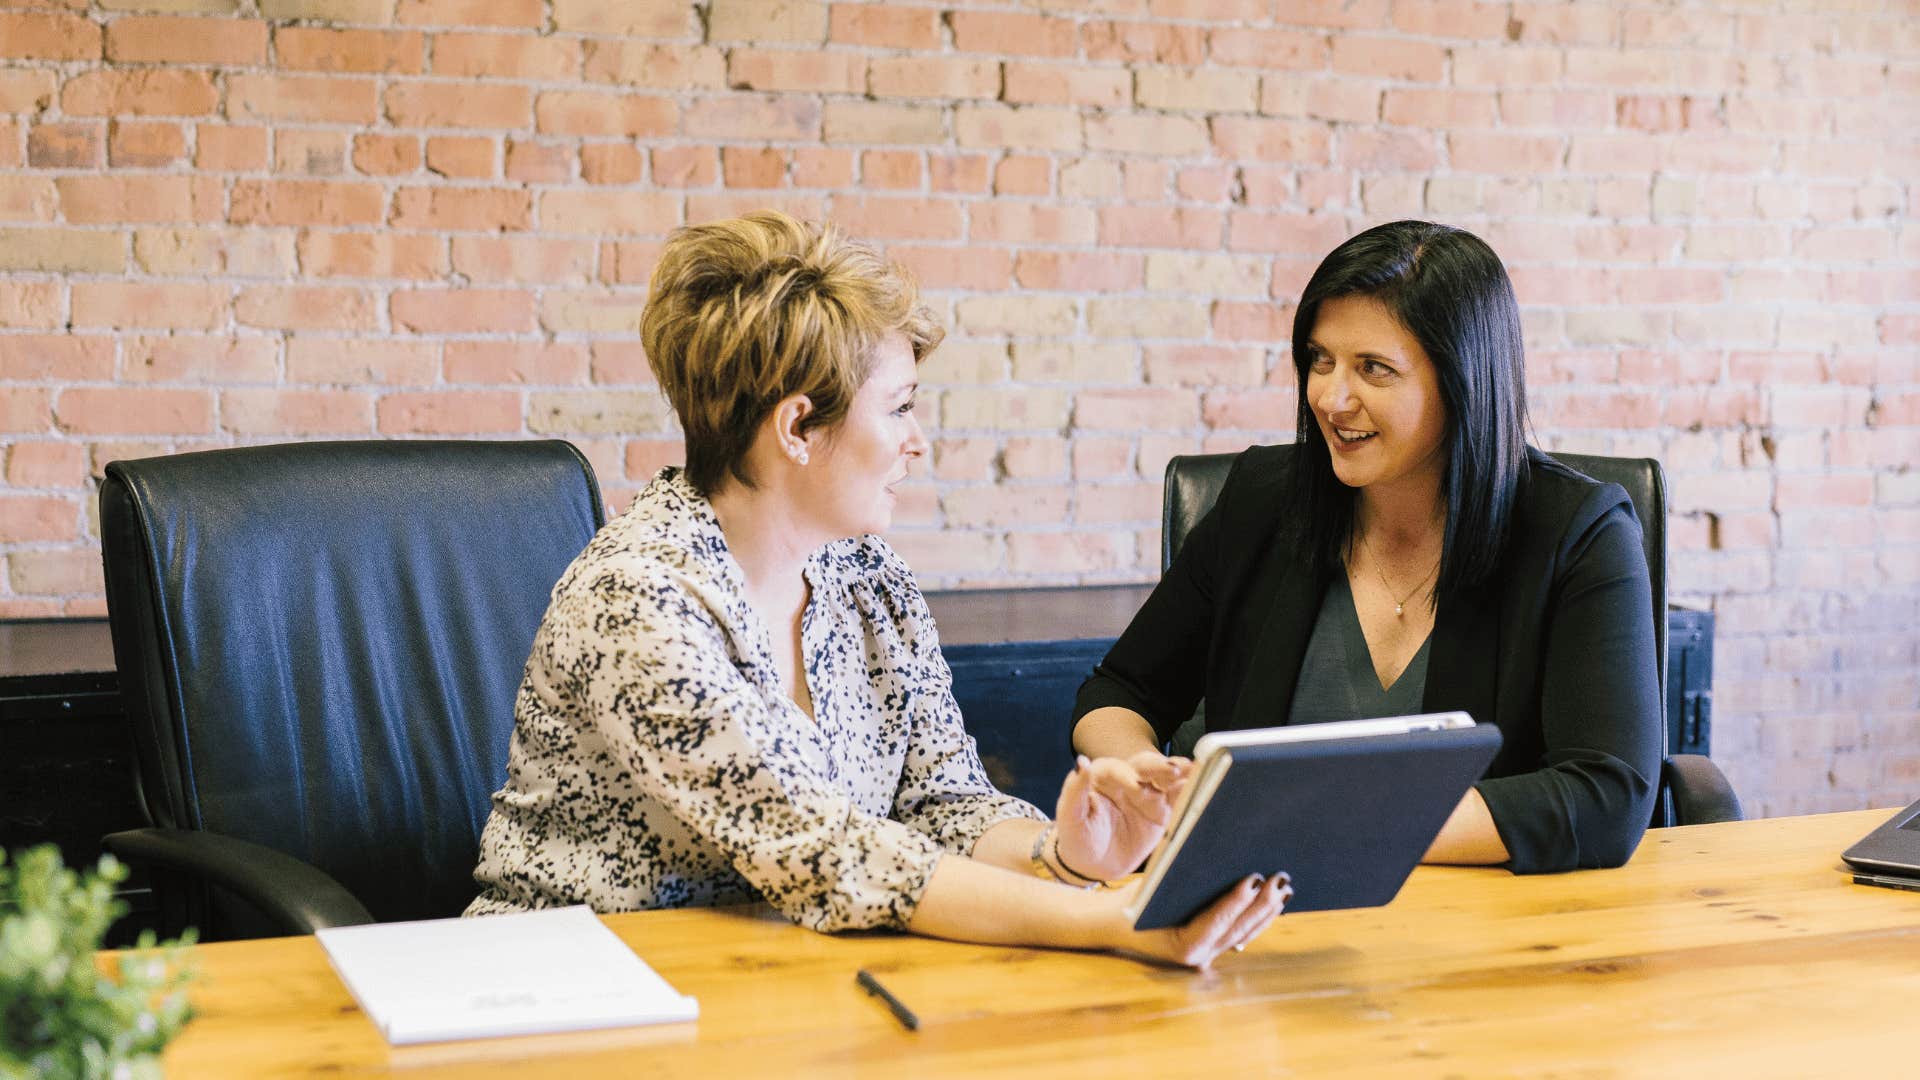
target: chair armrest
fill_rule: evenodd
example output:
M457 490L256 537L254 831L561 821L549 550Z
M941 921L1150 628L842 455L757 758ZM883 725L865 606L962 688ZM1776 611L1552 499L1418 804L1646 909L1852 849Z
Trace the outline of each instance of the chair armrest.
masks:
M185 874L225 888L256 907L288 935L306 935L323 928L369 924L375 921L363 905L344 887L321 870L284 853L252 842L209 832L168 828L145 828L112 833L102 839L106 849L123 860L150 865Z
M1743 820L1744 815L1737 795L1720 769L1707 756L1694 754L1677 754L1668 758L1663 766L1666 782L1673 797L1675 824L1684 825Z

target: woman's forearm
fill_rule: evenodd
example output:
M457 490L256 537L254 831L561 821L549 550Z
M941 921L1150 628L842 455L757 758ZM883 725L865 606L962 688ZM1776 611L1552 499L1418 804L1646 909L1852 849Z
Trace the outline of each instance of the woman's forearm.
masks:
M1499 834L1487 804L1477 788L1469 788L1425 854L1423 861L1430 863L1469 865L1487 865L1508 862L1510 854Z
M1105 949L1117 946L1128 930L1117 892L1075 890L977 859L951 855L940 860L907 927L914 934L985 944L1043 946L1076 949Z
M1143 715L1130 709L1111 706L1091 710L1079 720L1073 729L1072 744L1078 752L1089 757L1108 757L1127 758L1142 751L1156 751L1160 748L1153 728Z

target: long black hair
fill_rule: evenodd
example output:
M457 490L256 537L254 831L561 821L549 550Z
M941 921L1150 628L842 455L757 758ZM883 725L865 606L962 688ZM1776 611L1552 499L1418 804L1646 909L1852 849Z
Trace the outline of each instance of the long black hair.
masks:
M1498 569L1507 546L1514 501L1526 475L1524 347L1518 304L1503 264L1487 244L1464 230L1422 221L1398 221L1368 229L1343 242L1322 261L1303 291L1293 323L1292 350L1299 389L1293 497L1305 541L1329 571L1343 567L1353 528L1354 492L1338 480L1307 391L1312 352L1309 344L1322 302L1334 297L1367 296L1382 302L1419 343L1435 366L1446 415L1446 464L1440 493L1447 509L1442 554L1433 600L1436 605L1455 600L1485 584Z

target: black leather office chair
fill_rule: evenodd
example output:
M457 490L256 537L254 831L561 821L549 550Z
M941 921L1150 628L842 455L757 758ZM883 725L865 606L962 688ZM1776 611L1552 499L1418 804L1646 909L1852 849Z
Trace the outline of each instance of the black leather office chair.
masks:
M1552 456L1567 466L1597 480L1619 484L1628 492L1642 525L1651 584L1662 707L1662 774L1652 823L1655 827L1742 819L1738 798L1717 766L1706 755L1668 754L1665 702L1667 669L1666 514L1664 475L1658 460L1560 453ZM1163 493L1161 564L1164 574L1188 533L1215 501L1237 454L1177 455L1168 462Z
M212 451L110 463L100 492L103 553L116 666L134 741L142 801L153 826L106 837L109 851L152 869L166 930L194 924L210 939L310 932L325 926L456 915L475 894L471 875L491 793L503 782L517 686L553 584L604 521L603 505L592 470L577 450L563 442L388 441L293 444Z

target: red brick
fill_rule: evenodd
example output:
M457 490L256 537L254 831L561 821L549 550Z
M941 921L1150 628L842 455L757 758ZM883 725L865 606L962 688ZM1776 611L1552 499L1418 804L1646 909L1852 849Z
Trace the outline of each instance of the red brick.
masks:
M1036 155L1008 155L1000 160L994 169L993 188L995 195L1045 195L1049 193L1052 162L1050 158Z
M102 33L99 25L82 16L50 12L0 12L0 58L43 60L95 60L102 56Z
M545 3L541 0L399 0L394 20L399 24L408 25L463 27L479 25L534 29L539 28L545 16Z
M64 324L64 308L65 289L59 281L8 280L0 277L0 327L14 327L36 329L50 329Z
M686 197L685 220L689 223L710 222L738 216L761 209L775 209L802 220L819 220L827 213L824 197L783 192L747 191L709 194L695 193ZM666 230L656 233L648 229L649 234L663 235Z
M444 33L435 35L433 45L433 69L435 74L467 78L520 79L539 81L576 81L582 69L582 46L580 41L553 37L497 34Z
M7 483L17 488L76 488L85 484L88 474L85 452L81 446L69 443L51 442L16 442L8 449L5 474Z
M709 147L664 147L651 150L651 165L654 182L661 187L705 187L713 184L718 174L715 152Z
M1289 30L1267 30L1242 27L1215 29L1208 35L1208 56L1214 63L1302 71L1321 71L1327 66L1330 42L1326 34Z
M653 384L655 380L643 351L636 342L597 341L592 344L590 366L591 381L598 385Z
M727 147L722 149L722 174L728 188L773 188L784 186L788 165L788 157L785 151L774 148Z
M794 186L809 188L841 188L853 185L854 155L848 150L803 147L794 149L791 179ZM697 187L711 184L714 176L712 151L695 148L683 148L686 157L667 158L668 150L654 150L653 155L654 182L661 185ZM666 175L675 179L662 178L662 160L667 160L673 168Z
M119 71L90 71L71 77L62 88L62 110L70 116L141 115L205 115L213 113L219 106L219 95L209 74L202 72L156 68Z
M531 227L531 193L518 189L429 187L408 187L396 190L389 224L402 228L490 232L523 230Z
M425 35L417 31L340 30L324 28L281 26L274 33L275 50L281 67L290 70L372 74L420 74L424 67Z
M288 341L286 362L287 380L292 383L328 383L350 387L362 385L427 385L436 381L439 369L439 343L385 339L344 339L328 337L296 336Z
M957 247L919 247L892 243L886 252L907 267L922 287L929 289L954 289L978 292L989 292L1008 288L1012 280L1012 256L1004 249L973 246Z
M906 105L869 101L833 100L827 102L822 114L822 129L827 143L890 144L938 144L948 142L944 109L928 105ZM963 126L961 142L966 145L972 138L972 130Z
M110 124L108 144L109 163L115 167L163 167L185 158L186 144L184 131L178 123L115 121Z
M225 285L174 284L110 281L78 281L72 285L72 321L75 326L126 328L212 328L224 323L231 292Z
M1231 161L1281 161L1301 165L1325 165L1329 160L1330 140L1324 125L1296 120L1235 117L1219 117L1212 122L1212 143L1222 156ZM1356 133L1348 132L1345 137L1350 137Z
M227 114L232 119L255 118L275 120L372 126L378 119L378 82L370 78L311 76L236 75L227 77Z
M423 289L394 292L391 297L391 311L395 330L426 334L500 333L525 332L535 329L533 294L523 290L475 289Z
M1111 430L1134 431L1181 429L1191 427L1198 418L1196 397L1191 391L1154 388L1081 390L1076 396L1072 423L1076 430Z
M555 29L605 35L669 38L687 35L695 29L696 23L688 6L675 0L553 0L553 20Z
M348 154L348 133L343 131L283 129L276 132L274 143L274 169L275 173L317 177L333 177L345 174Z
M390 85L386 92L384 112L389 122L402 127L462 127L512 129L525 127L533 113L533 94L527 87L467 81L458 83L400 82Z
M921 156L915 151L868 151L861 155L861 174L863 186L868 189L889 190L919 190L925 179L925 172ZM778 176L784 177L784 158ZM728 186L735 186L729 175Z
M625 475L634 480L651 479L662 468L669 465L683 465L685 460L684 446L681 440L641 439L628 441L625 450Z
M820 93L860 93L866 89L867 60L858 54L812 50L736 48L728 56L728 85L742 90Z
M60 430L68 434L89 435L112 434L153 435L209 434L212 430L212 401L210 393L202 390L105 387L70 387L60 392L54 417Z
M47 434L51 432L52 392L45 388L0 385L0 432Z
M421 163L421 140L415 136L398 136L368 133L354 135L352 159L357 170L368 175L379 176L400 175L418 170Z
M1227 248L1234 251L1267 251L1279 253L1328 252L1346 238L1349 226L1340 218L1311 215L1234 211L1229 218Z
M1297 414L1297 391L1292 387L1212 391L1206 395L1202 409L1202 419L1212 429L1260 432L1263 441L1277 441L1280 433L1294 431Z
M298 244L299 261L302 273L315 277L355 277L425 279L443 277L448 267L445 239L432 235L386 232L337 232L309 231L301 234Z
M1104 530L1097 532L1062 532L1012 533L1007 538L1008 569L1020 573L1053 575L1109 572L1132 566L1134 551L1133 539L1128 533Z
M147 383L198 382L202 383L271 382L278 378L278 342L268 335L234 338L194 335L169 335L165 336L134 336L125 341L121 377L122 382Z
M681 223L679 198L673 195L620 191L550 191L542 194L539 202L542 231L551 234L581 233L590 234L663 235Z
M113 337L106 335L63 335L12 334L0 335L0 380L30 380L68 383L110 380L113 374Z
M991 99L1001 96L1001 65L991 59L953 58L914 56L897 58L876 58L866 73L866 89L877 97L948 99L980 98ZM1024 100L1009 94L1008 101ZM862 87L851 87L854 93Z
M523 283L544 278L543 283L578 283L591 277L597 246L589 241L539 241L528 238L455 237L455 268L476 281ZM523 263L528 269L519 269Z
M383 435L439 434L450 435L519 433L522 429L521 399L519 393L494 391L430 391L387 394L376 403L377 429Z
M1428 173L1437 167L1438 159L1432 134L1387 130L1350 130L1343 133L1335 164L1365 172L1405 172Z
M1135 22L1087 22L1081 32L1085 59L1096 61L1120 61L1132 64L1139 63L1196 66L1205 62L1207 57L1206 31L1202 26Z
M591 91L541 92L535 106L537 129L541 134L634 137L658 137L672 134L678 125L679 109L672 99L656 96L611 94Z
M1073 57L1077 46L1076 24L1067 19L1048 16L995 12L955 11L948 14L948 23L953 33L954 47L963 52L982 52L998 56L1029 55Z
M1220 243L1227 215L1218 209L1181 206L1109 206L1099 210L1099 235L1101 244L1112 246L1178 248L1191 249L1217 249Z
M102 126L97 123L45 123L33 125L28 132L26 158L30 167L48 169L97 169L101 166L103 145Z
M985 194L989 189L990 156L983 154L954 154L931 156L926 163L929 188L936 193L956 193ZM918 160L918 153L910 155Z
M110 23L106 30L106 58L117 63L174 63L222 65L238 67L263 65L266 59L267 23L255 19L123 16Z
M336 435L369 433L372 428L372 394L362 390L327 389L230 388L221 393L221 419L223 429L242 435Z
M1335 72L1375 79L1381 78L1437 84L1443 78L1448 50L1437 44L1393 38L1377 38L1354 35L1336 35L1332 40L1331 67Z
M238 224L271 225L372 225L381 222L384 209L384 193L379 186L371 183L305 180L255 181L237 181L233 191L231 220Z
M444 366L445 380L449 383L548 385L585 384L588 370L588 349L582 344L481 341L454 341L447 344Z
M833 198L830 215L858 235L879 240L903 239L912 240L959 240L963 235L964 221L960 203L950 199L912 198L840 194Z
M591 185L625 185L638 182L644 173L645 158L640 148L629 143L621 142L584 145L580 148L581 178Z
M1562 50L1540 46L1524 46L1502 43L1495 45L1462 47L1451 50L1453 62L1452 81L1455 86L1530 87L1554 86L1562 81L1564 63Z
M1281 343L1290 341L1292 314L1288 308L1269 303L1244 303L1222 302L1214 305L1212 313L1212 334L1218 340Z
M796 96L737 94L696 99L684 114L684 130L700 133L704 139L733 138L773 140L811 140L819 138L821 129L821 106L817 100Z
M493 138L482 136L468 137L437 136L426 139L426 165L430 171L447 177L467 179L490 179L496 174L497 144Z
M507 143L505 159L505 175L506 179L535 184L564 184L571 178L573 170L571 146L565 142L543 143L511 139Z
M1005 65L1003 101L1014 104L1079 105L1109 108L1126 108L1130 102L1133 89L1133 74L1126 69L1091 67L1076 63L1046 64L1013 62ZM917 63L909 59L902 64Z
M57 74L50 70L0 69L0 113L37 113L45 110L53 101L58 84Z
M703 45L681 44L668 45L626 40L590 40L585 43L583 74L587 82L624 84L677 91L724 88L726 84L726 64L724 55L719 49Z
M1071 489L1057 486L1000 486L986 487L949 488L940 499L948 527L962 528L1024 526L1066 522L1071 501Z
M374 295L356 288L309 286L257 286L242 290L235 304L235 320L242 325L284 330L339 329L371 330L378 327L379 321Z
M977 243L1032 244L1093 244L1097 237L1097 219L1092 209L1075 206L1056 206L1005 201L971 204L969 239Z
M859 3L834 3L830 9L828 40L837 43L884 48L931 50L940 48L941 40L938 10L921 9Z
M1144 280L1144 256L1099 252L1022 251L1015 262L1015 276L1019 286L1042 290L1080 292L1127 292L1140 288Z
M1260 347L1238 347L1191 345L1153 345L1145 348L1144 357L1147 382L1158 385L1210 386L1225 385L1259 385L1264 377L1265 350Z

